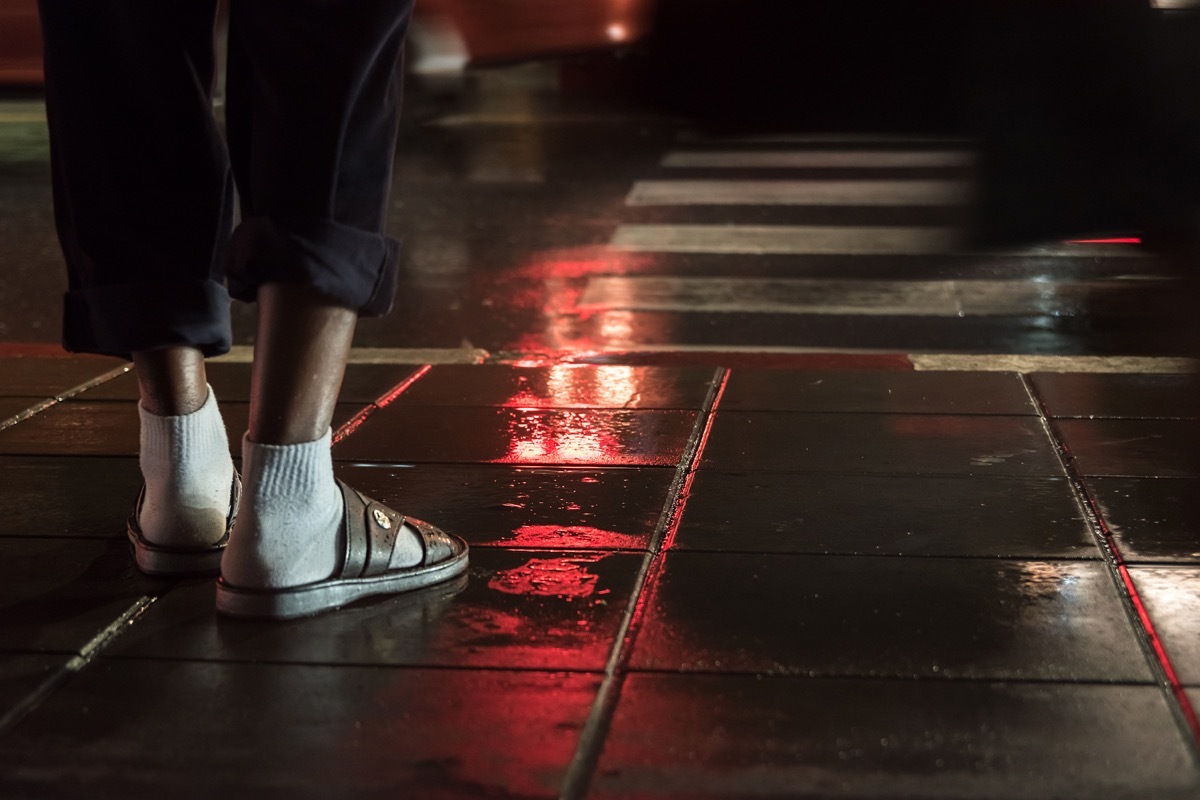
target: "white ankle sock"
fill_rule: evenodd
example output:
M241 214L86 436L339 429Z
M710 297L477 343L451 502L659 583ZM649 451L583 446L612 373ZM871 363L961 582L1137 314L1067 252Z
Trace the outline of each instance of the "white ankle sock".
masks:
M150 413L139 405L140 426L140 467L146 486L145 498L137 520L143 536L152 543L166 546L203 548L216 543L224 536L229 509L233 468L225 427L210 386L207 399L201 408L190 414L179 416L160 416Z
M345 504L333 476L331 453L331 431L320 440L292 445L265 445L243 438L243 492L239 514L230 542L222 558L222 576L230 585L246 588L287 588L330 578L341 562L344 545L341 529Z

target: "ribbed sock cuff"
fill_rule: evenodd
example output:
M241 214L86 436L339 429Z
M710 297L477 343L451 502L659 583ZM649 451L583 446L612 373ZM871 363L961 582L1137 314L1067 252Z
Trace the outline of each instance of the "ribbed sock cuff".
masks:
M228 452L229 445L225 427L211 386L207 386L207 396L204 404L193 413L177 416L159 416L148 411L139 404L140 428L140 453L143 458L159 459L172 463L180 463L185 458L195 458L211 453Z
M256 444L246 436L243 441L243 479L248 491L261 498L290 497L308 497L316 489L333 485L331 448L332 432L328 429L324 436L314 441L287 445Z

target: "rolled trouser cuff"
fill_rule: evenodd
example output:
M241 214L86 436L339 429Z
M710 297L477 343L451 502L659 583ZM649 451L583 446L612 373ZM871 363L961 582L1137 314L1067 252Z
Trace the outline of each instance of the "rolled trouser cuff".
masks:
M382 316L390 310L394 298L399 248L398 243L384 235L328 220L316 220L300 223L290 222L285 226L264 216L244 219L234 232L229 251L228 280L230 294L238 300L255 302L259 286L271 283L310 286L340 305L364 316Z
M181 283L145 283L98 286L67 292L64 297L64 346L68 351L99 354L130 358L133 352L182 345L198 348L206 357L227 353L231 346L230 296L225 287L216 281L206 280Z

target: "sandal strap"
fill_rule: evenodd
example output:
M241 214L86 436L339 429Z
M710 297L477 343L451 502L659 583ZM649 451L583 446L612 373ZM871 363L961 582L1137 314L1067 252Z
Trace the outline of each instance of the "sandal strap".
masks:
M364 495L342 481L338 480L345 504L344 528L346 540L344 560L340 578L360 578L381 574L388 571L398 534L405 528L405 517L387 506Z

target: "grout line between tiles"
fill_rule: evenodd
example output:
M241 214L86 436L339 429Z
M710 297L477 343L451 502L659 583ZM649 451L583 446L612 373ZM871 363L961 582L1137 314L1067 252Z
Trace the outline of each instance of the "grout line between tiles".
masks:
M132 369L132 365L128 364L113 369L32 406L11 417L0 421L0 430L4 430L28 419L70 398L128 372Z
M636 578L630 601L614 636L614 645L606 664L604 676L580 735L576 749L568 766L559 795L560 800L580 800L587 792L617 705L637 631L648 601L647 587L653 585L662 569L663 557L673 542L730 374L728 368L717 369L668 491L663 510Z
M1150 681L1042 677L988 676L881 673L875 672L853 673L840 673L804 670L764 672L756 669L731 669L716 671L668 668L641 667L629 672L639 676L650 676L688 678L731 678L752 679L756 681L793 680L800 682L812 680L914 683L929 685L958 684L995 684L1009 686L1071 686L1156 688L1155 684Z
M1027 375L1022 373L1021 379L1039 411L1043 426L1068 477L1068 483L1104 556L1104 560L1126 613L1135 631L1157 683L1166 695L1172 714L1184 732L1195 760L1200 763L1200 720L1175 669L1128 569L1127 563L1094 498L1047 409L1046 404Z
M391 404L414 384L432 370L432 365L427 364L422 366L395 386L365 407L337 429L332 436L332 444L335 445L354 433L373 414Z
M70 659L0 718L0 737L6 734L22 720L36 709L54 692L89 665L129 627L135 623L153 604L158 597L150 595L144 595L133 602L127 609L89 641Z

